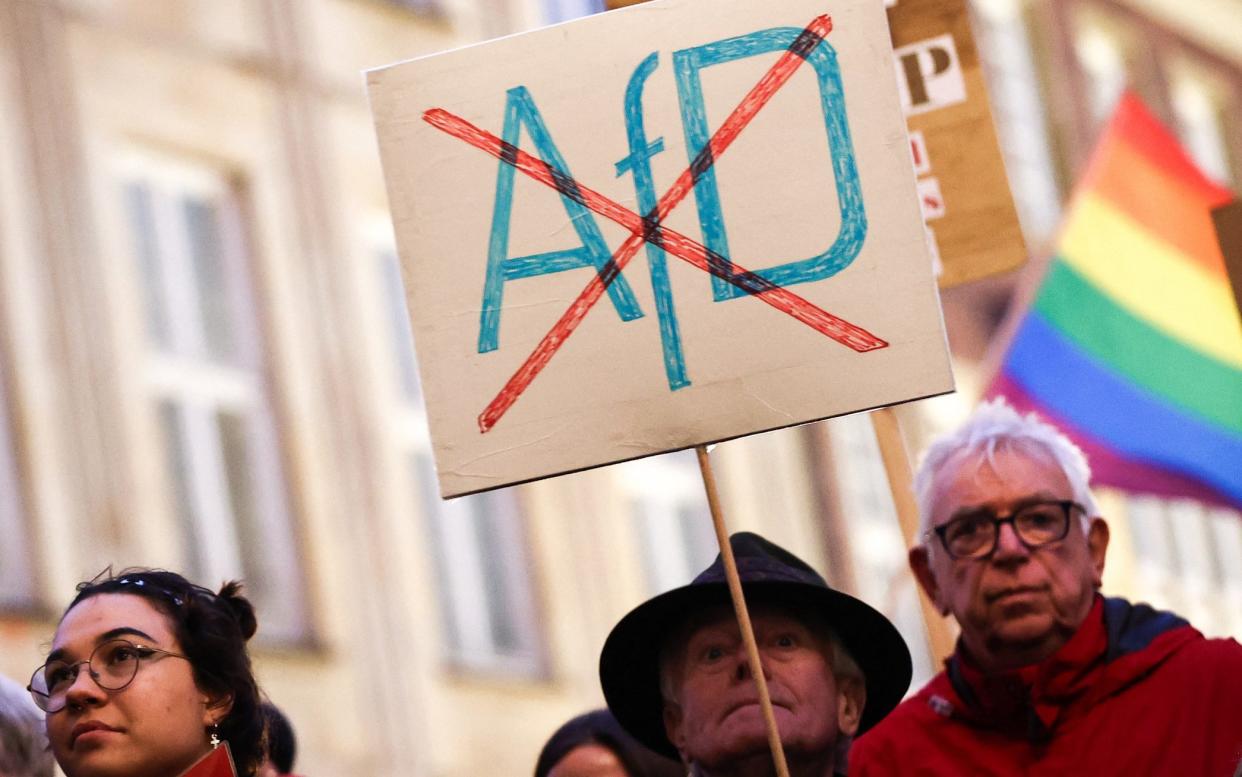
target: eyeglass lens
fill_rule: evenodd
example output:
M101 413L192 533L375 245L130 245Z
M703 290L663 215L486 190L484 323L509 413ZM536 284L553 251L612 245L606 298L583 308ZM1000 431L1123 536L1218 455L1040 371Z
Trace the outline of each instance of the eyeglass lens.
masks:
M36 670L32 677L30 687L36 702L44 710L50 712L57 711L65 706L67 693L74 683L82 666L86 665L95 683L105 690L119 690L127 686L135 677L143 650L128 640L113 640L98 645L87 661L71 663L55 659Z
M1000 519L991 511L980 511L954 520L945 525L944 539L947 549L956 557L970 557L986 555L992 551L998 538ZM1046 502L1027 506L1014 513L1011 520L1017 536L1028 546L1035 547L1057 541L1065 536L1070 515L1070 503L1056 502Z

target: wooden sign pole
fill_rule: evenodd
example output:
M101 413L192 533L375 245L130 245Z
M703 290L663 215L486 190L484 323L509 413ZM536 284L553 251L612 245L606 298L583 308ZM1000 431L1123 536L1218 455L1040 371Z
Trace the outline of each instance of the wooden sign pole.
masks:
M767 727L769 742L778 777L790 777L759 653L731 547L706 446L695 447L730 593L744 644L747 650L751 672L756 684L763 716Z
M871 411L870 416L884 465L902 533L908 550L918 542L917 536L919 525L918 509L914 497L912 469L896 415L890 406ZM935 666L953 652L954 640L945 620L918 585L924 623Z

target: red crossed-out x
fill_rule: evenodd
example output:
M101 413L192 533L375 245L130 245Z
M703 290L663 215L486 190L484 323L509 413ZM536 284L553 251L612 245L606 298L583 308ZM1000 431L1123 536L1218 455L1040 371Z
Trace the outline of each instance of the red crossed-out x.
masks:
M686 197L698 180L832 29L831 19L827 15L815 18L735 108L699 154L645 217L574 181L569 175L464 119L437 107L424 112L424 120L437 128L484 151L631 231L627 238L477 418L481 433L490 430L539 374L643 244L649 242L696 267L725 280L819 332L861 353L886 347L888 343L865 330L818 307L794 293L740 267L697 242L662 225L663 220Z

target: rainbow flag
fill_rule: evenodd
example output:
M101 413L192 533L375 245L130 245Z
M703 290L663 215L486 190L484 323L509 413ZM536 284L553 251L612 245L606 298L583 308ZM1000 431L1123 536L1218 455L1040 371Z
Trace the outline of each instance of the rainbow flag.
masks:
M987 394L1006 396L1016 408L1034 411L1064 429L1090 457L1096 483L1135 492L1193 498L1212 504L1242 508L1242 327L1211 218L1211 208L1233 200L1233 193L1205 178L1171 135L1132 94L1124 95L1072 199L1052 263L1007 352L1002 369Z

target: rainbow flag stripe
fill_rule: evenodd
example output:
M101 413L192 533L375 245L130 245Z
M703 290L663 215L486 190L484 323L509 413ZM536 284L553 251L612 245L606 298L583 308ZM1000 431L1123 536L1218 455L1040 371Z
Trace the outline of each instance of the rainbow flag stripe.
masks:
M1075 192L1057 245L1057 254L1011 344L989 395L1005 395L1015 407L1037 412L1063 429L1088 452L1098 484L1165 496L1184 496L1219 505L1242 508L1242 328L1211 219L1211 208L1233 200L1233 193L1205 178L1170 134L1132 94L1124 95Z

